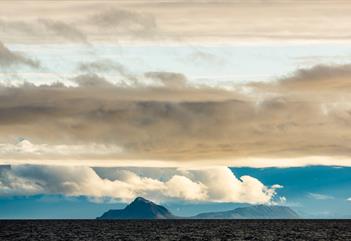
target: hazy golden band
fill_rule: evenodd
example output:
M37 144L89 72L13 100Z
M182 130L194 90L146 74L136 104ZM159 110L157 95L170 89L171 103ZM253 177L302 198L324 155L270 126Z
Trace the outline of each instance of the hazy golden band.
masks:
M350 41L349 27L351 6L348 1L336 1L318 0L312 1L270 0L266 1L256 0L210 1L181 1L176 0L172 1L47 1L2 1L0 12L0 26L2 30L1 39L6 42L19 43L36 43L40 42L49 43L66 41L87 43L91 41L114 42L118 41L125 42L155 42L172 41L170 42L221 43L269 41L346 41Z

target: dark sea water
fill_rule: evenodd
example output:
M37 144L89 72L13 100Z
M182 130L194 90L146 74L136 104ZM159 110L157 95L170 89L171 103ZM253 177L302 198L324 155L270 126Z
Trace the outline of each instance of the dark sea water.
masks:
M0 221L0 241L14 240L37 241L43 240L47 241L56 240L68 241L71 240L102 240L106 241L121 240L149 240L153 241L164 240L211 240L215 241L224 240L326 240L330 241L343 240L351 240L351 220L162 220L140 221L112 221L80 220L46 220L24 221L6 221Z

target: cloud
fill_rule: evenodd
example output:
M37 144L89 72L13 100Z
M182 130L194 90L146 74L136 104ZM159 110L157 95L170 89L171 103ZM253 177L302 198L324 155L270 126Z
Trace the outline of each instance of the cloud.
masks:
M39 23L44 25L47 29L55 34L60 36L68 40L74 41L75 42L79 42L88 43L87 38L87 36L80 30L73 25L60 21L48 19L39 19L38 21Z
M6 156L19 157L25 158L31 155L38 157L48 155L55 155L56 157L63 156L67 156L71 158L75 156L80 158L84 158L84 156L121 153L122 151L120 147L116 146L109 146L98 144L93 143L82 145L58 145L38 144L34 144L27 140L23 138L14 144L0 144L0 152L1 156L5 158Z
M221 57L217 56L216 55L205 51L197 50L195 48L195 51L187 56L187 61L190 61L197 65L198 64L206 64L212 68L214 66L221 65L225 65L225 62Z
M277 184L276 184L272 186L274 189L280 189L284 187L284 186Z
M7 67L19 65L25 65L34 68L38 68L40 67L40 63L37 61L23 55L23 54L12 51L8 48L1 42L0 43L0 66L3 67Z
M327 195L316 193L310 193L307 195L311 198L318 200L327 200L334 199L334 197L329 195Z
M84 74L82 75L77 76L72 80L76 83L81 87L94 88L108 88L113 86L113 84L105 79L106 78L101 77L96 74Z
M174 200L182 200L204 202L226 202L257 203L271 203L276 195L275 187L267 187L258 180L249 176L244 176L239 179L235 177L228 167L213 167L198 169L167 169L169 177L164 179L154 177L143 174L138 174L127 168L112 168L113 176L111 172L108 178L103 176L102 174L89 167L36 166L22 165L17 165L15 166L2 166L0 169L0 195L4 196L11 195L59 194L70 196L78 196L82 195L92 197L92 200L100 200L107 197L122 201L130 201L137 196L143 196L150 199L159 201Z
M78 69L79 70L85 72L95 73L104 72L109 72L115 70L121 70L121 69L125 70L123 65L114 62L109 60L107 60L103 59L105 60L100 60L88 62L83 62L79 64Z
M99 78L96 73L116 72L121 76L123 85L124 84L129 84L126 82L130 82L133 84L137 84L138 80L137 76L132 73L123 65L114 61L112 61L108 59L100 59L102 60L98 60L89 62L83 62L78 65L78 70L89 74L92 76L94 75L97 80ZM81 76L77 76L78 78Z
M25 43L31 42L34 38L36 44L40 42L53 43L57 43L59 39L57 37L67 41L87 44L89 43L86 35L83 30L82 30L73 23L69 22L69 20L65 20L51 19L50 16L46 16L49 18L45 18L36 16L36 18L27 19L26 21L20 20L13 20L13 17L6 19L0 19L0 24L1 30L8 41L15 42L22 42L21 39L14 39L8 36L18 36L23 39Z
M343 90L347 89L349 86L347 79L351 74L349 64L341 65L329 65L319 64L321 65L316 65L309 68L301 68L294 71L283 76L279 77L272 81L266 82L254 82L248 83L246 87L250 89L251 92L265 94L265 96L269 96L283 104L283 102L287 100L287 97L294 97L298 100L307 100L302 97L308 96L310 100L320 97L325 98L324 100L320 99L317 101L323 101L327 102L331 100L325 97L336 97L336 90L343 94ZM329 91L331 95L326 95Z
M113 155L109 153L87 158L85 159L100 159L121 160L138 158L163 159L170 155L170 158L183 159L181 152L189 152L194 144L195 151L202 146L196 148L197 142L206 134L201 131L196 119L202 118L204 127L215 120L207 120L207 112L217 112L220 117L221 112L236 105L244 108L246 104L235 100L221 101L235 96L230 92L209 88L188 88L174 89L167 87L121 87L111 84L95 75L84 75L73 79L79 84L77 88L57 86L38 86L4 87L0 89L0 109L3 114L0 118L2 133L1 139L6 140L8 136L25 136L37 145L68 145L77 144L86 145L90 143L95 143L100 145L117 146L123 149L124 153ZM43 153L39 159L56 159L56 155L47 155ZM7 159L3 155L2 160L11 159L18 153L7 152ZM38 155L28 155L27 159L38 159ZM209 137L217 135L215 130L210 130ZM187 127L189 132L182 129ZM8 106L10 98L12 104Z
M94 73L94 70L112 68L109 64L102 61L85 63L82 68L87 72L72 79L78 86L74 87L66 87L62 85L38 86L27 84L15 87L7 86L0 86L0 137L1 149L12 144L11 138L25 137L36 145L58 146L62 145L71 146L79 145L89 147L93 142L104 151L104 146L124 150L116 153L99 151L95 154L87 154L82 158L77 155L68 156L56 155L52 152L43 152L39 155L30 152L26 157L18 155L17 151L7 151L0 161L4 163L42 163L79 164L118 166L129 164L144 166L151 165L172 166L215 165L269 167L274 166L282 167L312 165L351 165L348 133L351 107L348 89L347 66L320 66L313 68L299 70L274 82L240 84L230 90L189 83L183 74L168 72L149 72L142 76L155 83L146 85L136 77L136 83L127 85L114 83L109 79ZM332 85L336 88L326 88L322 91L320 85ZM327 76L315 72L327 70ZM242 88L251 89L242 93Z
M208 195L212 201L237 202L246 202L250 203L254 202L259 203L267 203L271 201L272 197L274 197L276 193L275 188L271 187L269 188L261 183L259 180L250 176L243 176L239 179L234 176L230 169L221 167L213 168L191 169L185 171L186 173L207 186L207 191Z
M158 80L166 87L171 88L181 88L185 87L187 80L186 76L182 74L178 73L168 72L148 72L144 74L146 76L145 77Z
M204 184L195 182L184 176L176 175L174 175L166 184L168 190L167 191L167 195L168 195L175 198L187 200L207 200L208 197L207 192L207 188Z
M280 79L279 83L280 87L285 88L289 88L289 90L310 91L312 90L314 93L317 89L320 91L343 91L348 90L351 86L349 79L351 75L351 64L345 64L343 65L317 65L307 69L300 69L295 72L290 76Z
M33 30L34 30L32 25L26 21L20 20L10 21L6 19L0 19L0 24L2 32L8 33L12 33L14 32L18 34L21 33L31 36L35 35L34 34Z
M117 30L127 30L132 33L140 35L140 34L144 34L148 35L153 33L157 28L157 24L155 18L151 14L141 13L130 10L114 8L113 7L93 15L89 20L91 24L110 29Z
M98 1L80 2L61 2L54 5L47 3L33 4L24 11L15 3L9 2L3 4L1 15L3 19L2 30L5 34L3 41L20 42L57 42L57 36L45 36L45 31L38 26L37 18L68 24L63 26L61 24L51 27L71 41L84 40L83 35L88 37L89 41L96 42L102 41L106 42L127 41L157 41L164 40L176 42L197 43L221 43L271 41L279 42L286 41L305 41L309 42L332 41L349 41L351 37L348 32L350 19L349 14L351 7L347 2L313 1L268 1L251 0L247 1L156 1L151 4L147 1L111 1L102 3ZM67 26L74 26L75 31ZM328 11L328 18L324 17Z
M187 77L180 73L164 72L148 72L139 77L135 76L135 84L119 84L95 72L115 69L115 62L103 61L82 62L79 67L83 73L70 80L78 86L68 87L61 85L46 85L38 86L27 84L15 87L11 86L0 86L0 151L7 154L2 156L1 163L33 163L88 164L94 166L119 166L129 164L144 166L150 165L173 166L215 165L267 167L274 166L282 167L312 165L351 165L348 133L351 107L348 91L350 74L348 65L332 66L318 66L307 69L302 69L271 82L239 84L230 90L195 84L187 81ZM102 150L95 153L88 152L84 155L57 155L52 151L19 155L15 148L9 148L17 137L24 137L37 146L65 146L74 149L76 145L88 148L92 143ZM151 81L148 85L138 79L145 78ZM107 146L120 152L104 151ZM242 93L242 88L251 89Z

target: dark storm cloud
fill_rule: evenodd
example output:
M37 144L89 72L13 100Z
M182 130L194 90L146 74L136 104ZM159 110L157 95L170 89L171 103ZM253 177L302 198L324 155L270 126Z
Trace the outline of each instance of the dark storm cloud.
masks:
M39 62L28 57L20 53L12 51L8 48L1 42L0 43L0 66L4 67L8 67L18 65L25 65L34 68L38 68L40 67L40 63Z

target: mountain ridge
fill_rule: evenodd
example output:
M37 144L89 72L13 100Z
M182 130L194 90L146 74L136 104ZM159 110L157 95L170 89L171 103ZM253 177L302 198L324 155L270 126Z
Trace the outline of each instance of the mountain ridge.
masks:
M240 207L232 210L217 212L211 212L201 213L192 217L194 219L296 219L300 218L298 214L293 210L287 206L271 205L254 205L246 207Z
M216 212L212 212L200 213L191 217L178 217L166 208L142 197L137 197L134 201L129 204L123 209L112 209L106 212L101 216L96 218L100 220L113 219L296 219L300 218L296 212L289 207L276 205L254 205L246 207L240 207L232 210Z

